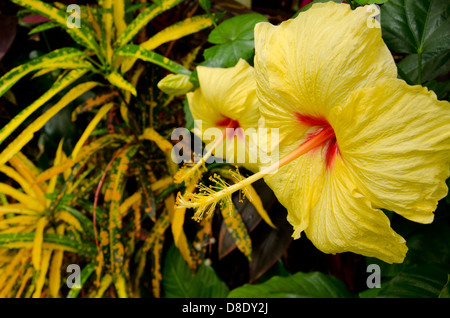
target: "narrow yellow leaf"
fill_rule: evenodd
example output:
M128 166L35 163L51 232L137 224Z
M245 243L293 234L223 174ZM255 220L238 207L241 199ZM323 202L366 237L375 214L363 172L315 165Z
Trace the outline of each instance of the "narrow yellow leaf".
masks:
M77 230L81 232L83 231L83 229L78 219L71 214L67 211L60 211L57 215L56 220L60 220L64 221L68 224L71 225Z
M43 199L35 190L27 180L22 176L14 169L8 166L4 165L0 167L0 172L4 173L4 174L18 183L24 191L25 193L34 198L41 201L43 203L42 199Z
M23 204L27 207L31 209L37 209L41 211L45 208L43 204L41 202L34 198L17 190L10 186L3 183L0 183L0 193L11 196L13 198Z
M103 27L105 36L104 40L106 44L106 57L108 64L110 64L112 59L112 49L111 45L112 37L112 25L113 19L111 10L112 8L112 1L110 0L103 0L103 14L102 12Z
M32 254L32 261L33 265L36 270L39 270L41 265L41 260L42 248L44 229L48 222L47 218L43 217L37 223L33 245Z
M141 191L138 191L123 201L119 208L121 217L124 217L126 213L131 207L132 205L141 200Z
M125 30L127 26L125 20L125 1L123 0L114 0L113 7L114 22L117 34L117 38L119 37L121 33Z
M249 185L243 189L244 192L249 201L251 202L256 209L259 214L267 224L271 226L272 228L276 228L276 227L272 222L267 212L264 208L263 204L260 197L253 187L253 186Z
M36 284L35 290L32 297L35 298L40 298L42 293L42 289L44 285L46 276L47 276L47 273L49 266L52 250L46 249L42 251L42 261L40 265L40 270L38 278Z
M62 250L58 250L54 252L54 253L50 267L49 276L49 292L51 297L56 298L59 296L59 291L61 283L61 267L63 259L63 255L64 251ZM65 226L66 225L62 224L57 227L56 232L58 234L64 234Z
M46 185L36 180L36 178L40 173L39 169L35 167L35 166L22 152L18 152L8 161L14 169L31 185L34 191L38 196L40 201L44 202L45 200L44 192L46 191Z
M7 162L9 160L27 144L33 137L35 132L39 130L57 113L75 99L99 84L95 82L87 82L78 85L65 94L61 100L39 117L31 124L24 129L20 135L3 150L0 154L0 166Z
M179 250L184 259L187 263L190 268L195 268L195 263L192 257L189 245L185 234L183 228L185 213L186 209L175 209L175 198L173 194L170 194L165 200L165 206L169 214L170 219L171 223L171 228L174 240L175 245ZM194 187L190 186L186 191L193 191L195 184Z
M61 139L57 148L57 149L53 166L57 166L57 165L61 164L63 150L62 149L64 141L64 137L63 139ZM54 192L55 188L57 182L58 174L56 174L50 179L47 190L47 194L50 194ZM46 199L46 205L49 206L51 202L51 199Z
M120 275L116 276L114 284L115 284L116 290L119 298L128 298L128 295L126 289L126 283L125 278L123 275Z
M83 145L97 125L103 117L114 105L114 103L109 103L105 105L97 112L97 113L93 119L92 119L80 138L74 148L71 155L71 158L74 159L77 157L78 153Z
M21 279L21 284L18 290L17 290L15 298L20 298L26 285L27 285L29 279L32 277L33 271L31 267L29 267L26 272L24 276Z
M95 297L96 298L102 298L105 292L113 282L113 279L111 275L107 274L103 276L100 283L100 286Z

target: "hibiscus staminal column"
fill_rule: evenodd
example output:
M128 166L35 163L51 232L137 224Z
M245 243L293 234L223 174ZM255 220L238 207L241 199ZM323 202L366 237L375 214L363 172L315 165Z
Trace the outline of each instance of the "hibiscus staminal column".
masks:
M330 166L332 160L328 157L332 155L328 151L330 143L336 144L336 137L333 129L326 121L316 122L314 118L310 117L308 124L312 126L313 131L307 135L303 143L292 152L258 172L230 186L223 184L219 178L213 180L220 184L223 189L217 192L210 188L202 187L200 193L190 193L185 197L178 195L177 200L177 206L180 208L193 208L197 210L193 218L200 220L207 210L206 215L211 216L212 212L219 201L229 199L234 192L241 190L260 179L275 172L280 168L314 149L323 148L325 153L324 160L325 165Z
M220 135L204 156L193 166L186 170L181 170L175 177L176 183L180 183L184 181L188 180L194 176L200 169L204 163L208 160L219 145L223 144L224 141L227 142L227 138L228 136L228 142L233 142L232 138L234 137L235 128L239 128L239 123L237 120L233 120L229 118L225 118L225 119L217 122L217 126L220 127L226 126L224 127L222 135Z

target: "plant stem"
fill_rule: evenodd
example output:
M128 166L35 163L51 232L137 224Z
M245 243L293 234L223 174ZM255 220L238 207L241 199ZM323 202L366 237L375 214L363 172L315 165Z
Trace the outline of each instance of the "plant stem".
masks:
M422 50L423 49L419 48L418 53L418 84L421 85L422 85Z

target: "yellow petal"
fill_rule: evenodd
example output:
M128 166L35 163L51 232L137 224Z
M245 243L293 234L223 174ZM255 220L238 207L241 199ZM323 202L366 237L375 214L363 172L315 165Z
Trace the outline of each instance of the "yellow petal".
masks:
M394 79L379 82L375 87L355 92L344 107L336 108L329 120L335 131L339 150L346 164L353 174L358 185L362 192L376 208L382 208L394 211L411 220L422 223L432 222L438 200L444 197L448 191L445 181L449 175L450 149L450 103L437 100L434 93L421 86L410 86L401 80Z
M391 229L389 220L381 210L372 208L370 202L359 192L354 183L350 172L340 157L337 157L332 171L327 171L323 186L320 189L321 195L317 205L312 209L309 224L305 231L307 236L317 248L326 253L352 252L371 257L376 257L388 263L402 262L407 252L405 240Z
M200 89L209 107L213 108L220 114L234 120L241 120L242 113L248 107L257 107L256 90L256 83L254 79L254 70L246 61L241 59L234 67L228 68L213 68L200 66L197 68L200 87ZM195 105L191 109L194 119L201 119L193 114L199 114ZM259 116L256 116L256 122Z
M367 21L371 20L370 11L363 7L351 11L350 5L327 2L313 5L308 11L301 13L294 19L283 22L277 27L267 23L258 23L255 28L255 69L258 86L257 93L262 103L261 112L265 117L269 126L277 127L280 121L293 120L292 114L296 112L314 116L327 116L328 111L335 106L344 103L350 93L356 89L372 85L379 78L396 78L396 67L393 59L381 36L381 29L368 27Z
M279 201L288 211L287 219L293 227L294 231L293 235L294 239L299 238L302 231L309 226L310 212L317 203L319 199L325 176L325 166L322 160L322 155L320 150L314 150L293 161L280 169L274 174L266 176L264 179L269 186L274 192ZM288 147L289 149L295 147Z
M216 138L220 138L224 132L225 127L217 125L222 122L227 118L238 121L240 126L243 130L242 138L229 136L222 142L216 146L214 153L216 157L225 158L234 163L241 164L253 171L257 171L257 164L255 159L250 163L246 160L238 160L241 158L249 158L248 153L251 146L250 142L254 142L251 137L246 139L245 132L250 128L257 129L259 117L259 102L256 96L256 84L253 68L245 61L241 59L234 67L228 68L222 68L198 67L198 73L200 88L193 92L187 94L190 110L195 121L201 121L201 127L197 125L194 130L195 134L202 137L207 146L206 151L211 148L207 148L215 143Z

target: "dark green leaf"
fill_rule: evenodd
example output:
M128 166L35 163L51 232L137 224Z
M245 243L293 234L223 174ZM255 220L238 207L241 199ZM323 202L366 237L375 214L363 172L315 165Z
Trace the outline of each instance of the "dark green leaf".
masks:
M442 75L444 75L450 71L450 50L442 52L434 52L424 53L422 56L422 81L425 82L436 78ZM397 65L399 69L399 73L403 79L411 84L417 83L418 79L418 54L411 54L406 57L401 61Z
M356 0L354 1L361 5L370 4L382 4L387 2L390 0Z
M406 267L396 276L387 282L381 284L381 289L377 296L377 297L412 298L431 298L438 297L447 280L447 273L442 268L432 265L414 265L412 266Z
M344 1L342 0L316 0L302 7L292 18L294 18L300 13L308 10L313 5L317 3L324 3L332 1L337 3L341 3Z
M348 290L344 283L336 278L319 272L305 273L300 272L287 277L282 277L276 276L261 284L254 285L246 284L233 290L229 293L228 297L233 298L340 298L353 297L352 293Z
M410 53L441 52L450 49L450 21L448 17L450 13L450 2L447 0L422 0L418 1L400 0L391 0L381 7L381 22L383 38L390 49L399 53Z
M253 56L254 46L254 26L260 22L268 22L267 18L259 14L253 13L249 14L245 14L233 17L223 22L211 32L208 38L209 42L217 45L205 50L204 54L205 60L212 60L217 62L221 67L230 67L235 65L241 57L242 58L248 60Z
M177 248L173 244L169 249L166 256L162 275L163 277L163 282L164 297L169 298L221 298L226 297L229 291L225 283L220 280L212 267L204 264L201 265L195 274L192 271L184 260Z

